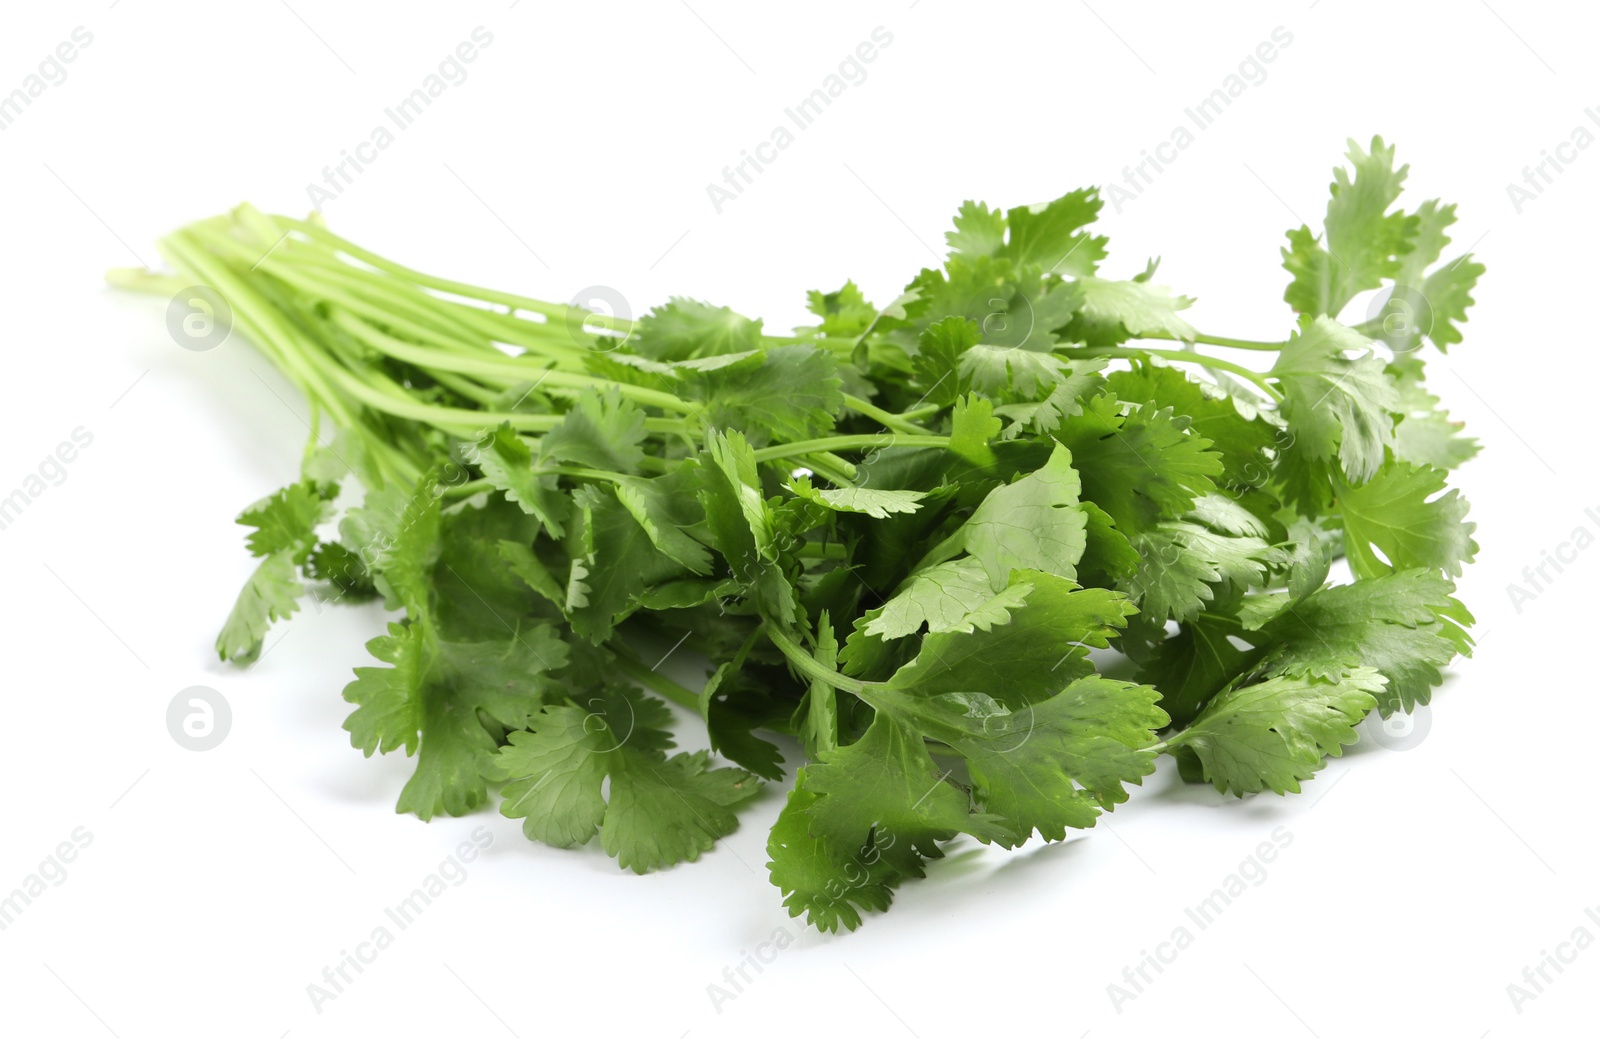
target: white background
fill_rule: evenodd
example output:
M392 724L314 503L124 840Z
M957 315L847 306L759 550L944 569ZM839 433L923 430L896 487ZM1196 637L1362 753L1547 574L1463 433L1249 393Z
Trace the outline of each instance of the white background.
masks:
M1253 3L1152 3L751 5L712 0L629 5L520 3L96 2L11 9L0 37L0 94L10 91L79 25L94 41L0 138L5 371L0 495L11 492L79 425L94 442L0 538L6 709L0 733L0 894L19 883L80 825L93 842L0 937L0 1023L6 1034L67 1036L600 1035L1054 1035L1568 1036L1593 1033L1600 949L1590 948L1519 1015L1505 987L1587 920L1600 898L1592 809L1595 715L1592 598L1600 551L1588 551L1518 613L1506 588L1600 509L1594 478L1594 235L1600 148L1585 152L1519 215L1505 190L1600 104L1591 55L1596 26L1575 4ZM764 870L765 833L782 800L775 790L703 861L643 879L622 873L596 847L569 853L532 845L494 812L424 824L391 811L409 762L364 759L347 744L340 691L383 619L376 607L303 612L253 671L220 666L210 643L250 565L233 518L242 506L296 477L305 405L242 340L200 354L178 348L165 330L163 302L107 291L104 268L157 260L159 235L242 201L299 214L313 182L480 24L494 40L456 85L325 210L335 229L379 251L441 273L559 301L596 282L617 287L638 312L674 293L713 299L783 328L803 320L804 291L855 279L881 304L933 256L961 199L1014 205L1117 179L1281 24L1294 42L1134 203L1103 215L1116 277L1162 255L1161 280L1198 298L1191 320L1212 334L1278 339L1289 328L1277 251L1286 228L1319 217L1347 136L1387 135L1413 167L1409 198L1460 202L1455 249L1472 246L1489 268L1462 346L1431 362L1431 383L1487 447L1460 475L1483 550L1460 587L1479 618L1480 649L1439 691L1428 737L1405 754L1368 746L1332 763L1300 798L1224 799L1161 771L1104 825L1064 844L1004 854L966 842L853 936L820 937L786 916ZM319 1015L306 990L479 825L494 835L489 852ZM881 24L894 42L743 196L716 214L704 191ZM1106 986L1168 935L1277 826L1293 835L1289 849L1142 994L1116 1012ZM164 712L179 689L212 686L232 703L233 730L219 748L196 754L168 737ZM794 940L720 1013L706 988L781 928Z

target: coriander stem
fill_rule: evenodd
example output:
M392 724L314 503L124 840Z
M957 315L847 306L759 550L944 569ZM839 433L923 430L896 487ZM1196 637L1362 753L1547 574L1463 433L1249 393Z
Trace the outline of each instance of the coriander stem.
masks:
M496 376L566 388L615 387L622 396L640 404L682 414L692 414L698 407L665 392L606 380L593 376L562 371L539 364L518 363L520 359L504 356L500 359L453 354L399 340L375 327L359 316L345 312L336 312L332 319L339 326L385 354L423 369L455 372L468 375Z
M824 665L802 646L788 637L774 624L767 622L766 627L767 636L797 670L836 689L840 689L858 696L866 692L871 684L851 678Z
M1139 359L1146 357L1158 357L1176 362L1195 364L1226 371L1245 379L1258 387L1272 400L1279 401L1283 396L1271 385L1263 374L1243 366L1191 351L1138 348L1089 347L1060 351L1068 357L1089 359L1101 357Z
M1182 342L1188 341L1237 349L1259 351L1279 351L1285 346L1285 342L1273 342L1241 339L1197 333L1192 340L1185 340L1178 337L1157 332L1141 334L1138 339L1163 340Z
M895 415L864 400L847 394L843 399L846 407L864 416L871 418L893 431L913 435L933 435L932 431L900 416Z
M849 558L848 546L842 542L834 541L809 541L801 544L795 551L795 555L801 558L833 560L843 560Z
M946 447L949 443L949 437L938 435L907 435L892 433L881 434L847 435L796 442L759 449L753 453L757 462L793 457L825 451L871 449L893 447Z
M584 323L623 332L631 330L632 321L594 313L575 307L550 303L516 294L489 289L426 274L375 254L321 227L302 220L276 217L279 226L299 231L327 246L370 265L439 291L537 313L549 318L564 319L570 315L581 315Z
M630 677L657 694L692 711L699 712L699 697L695 692L646 667L623 652L616 652L616 659L622 670Z

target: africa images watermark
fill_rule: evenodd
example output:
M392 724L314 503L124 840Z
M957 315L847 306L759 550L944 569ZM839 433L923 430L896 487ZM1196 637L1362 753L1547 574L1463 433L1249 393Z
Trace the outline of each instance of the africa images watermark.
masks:
M1594 528L1582 523L1573 529L1568 539L1561 541L1552 549L1541 549L1541 561L1524 567L1521 574L1524 583L1512 582L1507 585L1507 593L1516 614L1521 615L1526 603L1532 602L1551 587L1567 566L1578 562L1579 554L1597 542L1596 530L1600 530L1600 511L1591 506L1585 510L1585 517Z
M470 832L471 841L464 841L404 898L383 910L384 920L372 929L366 939L356 944L354 950L341 949L338 960L324 968L319 981L313 981L305 987L315 1012L321 1015L327 1004L337 999L395 940L396 934L409 928L451 887L460 887L468 877L465 864L475 861L493 842L493 835L485 826L477 826Z
M7 130L15 123L23 111L27 109L50 88L62 85L69 78L66 66L77 59L81 51L91 46L94 41L94 35L82 25L71 29L69 37L61 42L39 62L35 70L24 77L19 86L0 97L0 132Z
M79 826L72 830L67 839L60 842L50 854L7 895L0 899L0 932L12 926L28 907L51 887L60 887L68 878L67 865L75 861L79 854L93 842L94 836L85 826Z
M740 950L740 958L735 965L724 966L719 983L713 982L706 986L707 994L713 1007L720 1016L727 1005L734 1001L776 960L779 953L794 943L795 935L787 928L781 925L774 929L768 939L756 945L753 950Z
M1156 177L1177 160L1198 138L1197 134L1210 128L1227 108L1251 87L1263 84L1268 78L1267 65L1277 60L1281 52L1292 45L1295 36L1285 27L1281 25L1272 29L1269 35L1239 62L1236 71L1225 76L1219 86L1193 106L1183 109L1188 122L1175 125L1166 140L1141 153L1142 159L1135 165L1124 166L1122 182L1108 182L1104 189L1106 197L1118 214L1154 183Z
M35 471L26 475L19 486L0 499L0 532L15 524L25 510L51 488L63 485L69 474L68 466L77 460L81 451L88 448L94 441L93 433L83 426L77 426L70 432L70 440L64 440L40 462Z
M1505 190L1517 216L1521 215L1527 205L1542 196L1555 182L1556 177L1565 171L1567 166L1575 162L1597 139L1594 131L1580 123L1570 131L1568 140L1557 143L1552 149L1541 149L1541 160L1535 164L1524 166L1522 183L1508 182ZM1584 114L1596 127L1600 127L1600 111L1595 106L1584 109Z
M1566 939L1556 944L1553 952L1547 949L1540 949L1540 959L1531 965L1525 966L1519 980L1507 984L1506 991L1514 1010L1519 1016L1524 1013L1527 1004L1536 1000L1577 960L1578 956L1596 943L1596 935L1587 924L1581 923L1574 927ZM1600 929L1600 909L1591 905L1583 910L1588 923Z
M1223 912L1252 887L1260 887L1268 878L1267 864L1271 863L1294 841L1294 835L1282 825L1271 830L1270 840L1260 842L1251 854L1204 899L1184 909L1186 921L1173 928L1167 939L1156 944L1154 951L1141 949L1138 960L1124 967L1120 979L1107 984L1107 994L1116 1012L1122 1014L1126 1005L1141 996L1178 957L1195 943L1198 933L1206 931Z
M320 212L326 203L336 200L354 183L355 178L374 162L398 140L398 133L411 128L425 111L451 87L458 87L468 79L467 65L476 61L482 51L492 46L494 35L482 25L471 30L468 39L461 42L439 62L435 70L424 77L420 85L394 104L384 109L385 121L374 126L367 138L349 149L342 150L340 162L323 168L321 183L311 182L306 185L306 192L313 208Z
M725 206L738 198L754 181L755 175L761 173L798 139L796 133L809 129L826 109L852 86L860 86L868 77L866 65L875 61L894 41L893 34L881 25L872 29L867 40L863 40L838 64L836 72L828 74L819 86L793 106L783 109L787 122L774 126L767 139L748 150L742 150L739 163L722 168L722 183L707 183L706 192L716 214L721 215Z

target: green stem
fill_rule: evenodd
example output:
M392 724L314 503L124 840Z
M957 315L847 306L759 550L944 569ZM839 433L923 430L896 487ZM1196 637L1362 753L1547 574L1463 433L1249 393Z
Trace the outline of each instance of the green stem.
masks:
M766 635L798 671L809 677L820 681L832 687L860 696L869 690L873 684L851 678L824 665L802 646L787 636L775 625L769 622L766 627Z
M795 555L801 558L839 560L849 559L849 548L843 542L831 541L826 542L818 541L809 541L804 543L795 551Z
M700 408L668 393L586 375L562 371L539 364L519 363L518 359L502 356L500 360L455 354L404 342L385 333L358 316L346 313L335 313L333 322L385 354L423 369L456 372L461 374L500 377L520 382L531 381L552 386L578 389L592 387L616 388L622 396L640 404L680 414L691 414Z
M950 437L937 435L908 435L887 433L883 434L847 435L796 442L759 449L754 452L756 461L763 462L815 453L848 450L868 450L891 447L947 447Z
M317 225L301 220L277 217L276 221L282 229L300 231L310 238L372 266L436 290L540 314L548 318L565 320L570 316L577 316L586 324L623 332L631 331L632 321L592 313L583 309L544 301L429 275L377 255Z
M1191 341L1178 337L1157 332L1144 334L1135 338L1144 339L1200 343L1237 349L1259 351L1280 351L1287 344L1284 342L1273 342L1241 339L1197 333Z
M933 435L932 431L900 416L895 415L864 400L847 394L844 398L845 406L862 415L873 419L892 431L913 435Z
M1066 356L1073 358L1097 358L1101 357L1139 359L1147 357L1158 357L1176 362L1195 364L1226 371L1245 379L1258 387L1270 398L1276 401L1282 399L1282 395L1267 380L1263 374L1243 366L1191 351L1136 348L1091 347L1059 351Z
M621 668L627 675L657 694L692 711L699 712L699 697L695 692L650 669L622 652L617 652L615 657Z

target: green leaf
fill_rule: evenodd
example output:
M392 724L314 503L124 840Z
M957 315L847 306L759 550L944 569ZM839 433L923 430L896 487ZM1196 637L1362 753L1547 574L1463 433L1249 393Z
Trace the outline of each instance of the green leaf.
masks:
M1431 688L1443 681L1441 670L1459 653L1469 653L1471 641L1463 629L1473 621L1460 602L1453 598L1454 585L1435 570L1408 570L1319 591L1292 605L1262 629L1261 635L1276 644L1261 665L1265 674L1332 679L1359 666L1368 666L1383 674L1387 684L1377 699L1384 715L1429 703Z
M272 622L289 618L298 608L298 600L304 589L297 577L292 551L277 551L263 559L240 592L215 644L221 660L248 664L258 658Z
M927 696L984 690L1013 711L1047 698L1077 678L1090 674L1089 647L1105 648L1135 610L1124 596L1104 589L1078 589L1070 581L1044 572L1018 571L1010 587L995 596L997 609L979 608L985 623L974 623L972 632L958 629L927 635L915 659L901 667L889 682L894 689L913 689Z
M873 324L878 315L878 310L864 298L859 288L852 281L847 281L842 288L829 294L814 290L807 292L808 310L823 320L818 328L826 337L849 338L861 335Z
M1162 409L1172 409L1175 421L1184 420L1187 428L1210 442L1211 449L1221 457L1225 482L1236 486L1253 486L1261 484L1271 464L1266 452L1275 446L1274 428L1256 414L1246 418L1232 399L1214 388L1192 381L1177 369L1136 361L1130 369L1111 373L1106 380L1119 399L1126 401L1150 402Z
M669 362L756 350L760 347L761 321L748 319L725 307L714 307L707 303L675 296L667 305L655 308L640 320L627 347L638 355L655 360Z
M580 466L617 473L630 474L637 472L645 453L639 446L646 438L644 413L614 388L603 393L590 388L579 394L573 406L556 426L539 440L540 457L543 462L572 462Z
M533 721L534 731L514 731L498 754L498 768L511 779L503 787L502 815L521 819L528 837L560 848L585 844L599 831L603 848L624 868L640 874L695 859L738 826L734 807L757 793L760 784L746 771L728 768L712 769L706 752L666 755L662 748L672 744L657 725L667 717L658 702L633 694L611 693L612 701L633 705L636 716L612 710L587 711L577 706L549 705Z
M1284 555L1260 537L1223 535L1200 524L1186 521L1169 521L1133 535L1130 541L1141 556L1139 565L1121 587L1139 603L1141 612L1154 621L1163 621L1169 616L1179 620L1191 620L1215 598L1217 588L1241 589L1263 583L1269 566L1286 562Z
M921 507L920 502L926 496L925 492L909 490L892 490L862 487L847 487L827 489L816 489L807 478L798 478L791 483L790 488L795 494L837 512L864 514L876 519L886 519L892 514L913 514Z
M1295 440L1291 451L1320 462L1338 457L1345 475L1355 483L1369 480L1383 462L1385 449L1393 443L1393 412L1400 407L1400 396L1381 359L1373 355L1370 340L1330 319L1319 317L1291 336L1269 374L1284 390L1283 412ZM1352 351L1363 351L1356 359L1345 356Z
M982 564L995 592L1005 587L1013 570L1039 570L1071 580L1076 577L1076 565L1085 548L1086 517L1077 507L1081 485L1069 451L1057 446L1043 467L989 493L952 540L952 546L962 548Z
M260 557L280 552L287 553L295 565L303 563L316 542L316 527L328 517L332 507L316 490L304 483L296 483L288 486L246 508L235 522L255 528L247 537L247 544L252 555Z
M633 477L621 479L613 486L616 497L640 525L660 552L695 574L708 574L711 568L711 555L707 548L688 532L704 523L705 515L696 496L699 484L697 463L686 460L664 475L648 479Z
M1150 528L1162 518L1177 518L1191 511L1195 498L1215 491L1214 478L1223 472L1223 461L1205 438L1189 434L1168 409L1145 404L1121 416L1116 398L1104 396L1091 400L1081 415L1065 421L1054 439L1067 447L1081 476L1083 497L1107 512L1126 535Z
M635 597L649 585L682 572L679 566L657 549L648 532L620 500L614 488L589 483L574 493L573 500L580 510L581 522L575 525L566 603L567 614L574 631L598 644L609 638L616 624L635 609Z
M1127 800L1126 784L1137 784L1155 769L1155 755L1146 750L1169 719L1155 703L1159 695L1153 688L1092 676L1080 677L1055 695L1012 712L982 692L927 698L920 689L869 694L874 703L909 726L946 744L967 762L981 807L1000 820L1005 833L996 842L1012 848L1027 840L1036 830L1047 840L1063 840L1068 828L1091 827L1101 812Z
M416 770L400 794L397 811L413 813L426 820L437 814L463 815L487 802L487 782L498 777L494 760L496 738L485 725L485 717L502 726L524 725L555 688L547 676L567 665L567 648L549 626L538 626L492 643L440 642L423 621L404 625L390 624L389 634L370 641L367 648L375 658L392 666L356 668L356 679L345 688L344 699L357 705L344 726L351 734L352 744L368 756L401 748L417 756Z
M477 444L475 461L490 484L504 493L505 497L539 520L551 538L563 537L565 522L570 512L569 499L558 490L556 476L534 473L532 451L506 423Z
M897 838L887 835L858 849L842 851L811 835L811 813L820 797L806 789L806 769L802 769L770 834L768 844L770 881L785 893L784 905L793 918L805 914L808 922L822 932L853 931L862 923L862 911L887 911L892 900L892 889L907 876L892 864L881 848L886 842L892 849ZM938 848L930 848L931 857L938 857Z
M918 380L925 389L925 398L934 403L949 406L971 387L965 386L959 368L963 355L981 340L982 334L977 323L963 316L950 316L935 322L922 331L918 338L918 352L913 362Z
M1399 274L1402 255L1411 250L1419 229L1419 217L1389 210L1401 192L1409 167L1394 168L1395 150L1375 136L1369 153L1351 139L1348 158L1354 173L1336 167L1326 216L1324 243L1319 243L1306 226L1289 233L1290 245L1283 250L1284 267L1294 276L1283 298L1300 314L1336 318L1355 294L1380 286L1383 280Z
M972 612L995 597L987 571L978 559L968 556L925 568L912 575L887 603L863 616L867 623L860 629L866 634L886 639L893 639L917 633L925 624L930 632L963 630L967 618Z
M1153 335L1187 341L1192 340L1198 332L1178 314L1192 305L1193 299L1174 295L1164 287L1137 280L1120 281L1081 276L1075 283L1083 301L1076 317L1066 331L1067 338L1094 346L1115 345L1129 338Z
M1384 690L1384 678L1372 668L1356 668L1332 680L1280 677L1223 691L1210 702L1193 723L1168 740L1168 746L1186 748L1199 758L1204 778L1221 791L1240 795L1270 790L1276 793L1300 792L1300 785L1322 767L1328 755L1339 756L1344 746L1358 739L1354 727L1377 703L1375 697Z
M795 344L774 347L744 356L725 359L728 363L704 367L680 366L677 390L684 400L703 403L702 419L711 428L742 431L746 436L769 435L780 440L802 440L827 434L844 404L836 361L828 351L806 344Z
M1344 521L1346 554L1357 577L1377 577L1395 570L1418 568L1438 569L1459 578L1464 563L1472 561L1478 547L1472 536L1477 524L1464 520L1470 506L1457 489L1446 490L1446 471L1396 462L1383 468L1372 480L1358 487L1342 487L1339 496L1339 509Z

